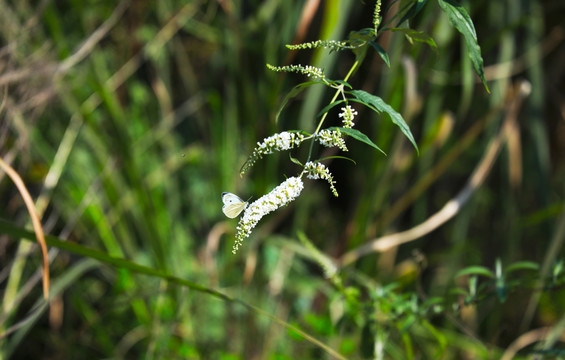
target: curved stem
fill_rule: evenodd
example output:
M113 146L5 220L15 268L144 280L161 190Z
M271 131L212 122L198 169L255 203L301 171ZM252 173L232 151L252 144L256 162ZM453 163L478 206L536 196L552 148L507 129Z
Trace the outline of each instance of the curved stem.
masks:
M347 75L345 76L344 81L348 80L359 65L359 59L356 59L354 63L350 69ZM312 135L314 135L314 136L318 134L326 118L328 113L327 112L323 114L323 115L315 131ZM330 104L336 101L336 100L339 95L339 94L343 93L343 85L340 85L337 89L337 90L332 99L330 102ZM310 145L308 156L306 162L310 161L313 149L313 146L315 141L313 139Z

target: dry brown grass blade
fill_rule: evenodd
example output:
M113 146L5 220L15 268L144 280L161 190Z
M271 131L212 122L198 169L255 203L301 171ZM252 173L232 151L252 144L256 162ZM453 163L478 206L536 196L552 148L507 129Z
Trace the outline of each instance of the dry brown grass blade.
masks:
M296 44L302 42L306 35L307 31L311 24L315 14L318 9L320 4L320 0L308 0L304 6L302 12L301 16L296 33L295 39L294 40Z
M43 283L43 288L44 298L47 300L49 296L49 264L48 253L43 230L40 219L36 211L33 200L19 174L8 164L0 157L0 167L5 171L15 184L22 197L30 215L36 236L38 242L41 248L43 260L43 267L42 271Z
M320 0L308 0L304 5L302 10L301 17L298 23L296 32L293 40L293 44L297 44L301 43L304 39L315 15L320 5ZM291 63L293 59L297 53L297 51L289 51L284 63L286 64Z
M528 346L542 341L545 339L552 329L551 327L542 327L544 328L535 329L523 334L511 343L505 351L500 360L509 360L514 359L517 353L522 349ZM560 336L561 341L565 341L565 333Z

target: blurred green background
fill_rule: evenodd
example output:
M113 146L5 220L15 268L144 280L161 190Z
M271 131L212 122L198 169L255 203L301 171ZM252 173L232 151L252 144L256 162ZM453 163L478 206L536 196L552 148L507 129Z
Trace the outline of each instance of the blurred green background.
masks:
M314 86L286 105L278 122L274 120L284 95L305 77L268 71L264 65L310 64L322 67L331 79L343 79L355 58L350 52L288 51L284 44L321 39L345 40L350 31L372 26L374 1L230 1L43 1L0 2L0 156L20 174L35 200L46 233L228 294L298 327L347 358L374 358L379 352L387 358L499 358L523 334L564 323L565 293L559 285L546 290L520 272L504 297L486 282L484 296L467 305L453 290L468 279L454 275L467 266L483 266L494 272L497 259L503 267L528 260L548 269L563 257L565 121L565 53L564 4L559 1L461 1L474 21L491 93L487 93L473 71L464 42L434 1L429 1L409 25L434 37L437 50L421 43L411 44L402 33L383 32L378 43L390 54L390 69L371 51L349 83L382 98L406 118L420 148L419 157L396 126L358 105L357 127L389 155L385 156L363 144L350 141L347 155L357 163L337 159L326 162L335 177L339 198L333 197L325 181L307 181L303 193L293 204L265 217L235 256L231 252L237 222L222 215L220 193L227 190L255 200L301 170L283 152L261 159L242 179L238 172L258 141L284 129L315 130L318 114L334 92L322 86ZM91 257L50 247L51 303L46 307L41 294L41 255L36 243L6 235L0 227L0 358L70 359L81 358L307 359L332 358L323 349L271 319L235 303L120 266L98 262ZM516 120L487 178L453 219L422 237L384 252L372 252L342 267L337 278L327 280L311 245L333 260L382 235L407 230L429 219L462 189L509 115ZM0 176L0 219L30 230L29 215L12 181L2 172ZM384 2L382 8L385 21L410 2ZM516 109L511 108L519 83L532 89ZM434 316L423 304L430 299L440 299L441 309ZM331 111L327 126L339 125L337 107ZM303 161L308 147L290 153ZM318 149L320 157L337 153ZM529 319L525 309L535 309Z

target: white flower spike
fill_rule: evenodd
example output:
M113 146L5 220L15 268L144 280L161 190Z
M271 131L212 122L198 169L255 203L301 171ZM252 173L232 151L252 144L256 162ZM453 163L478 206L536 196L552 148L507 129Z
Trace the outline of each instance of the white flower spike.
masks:
M341 110L342 111L339 115L340 118L344 118L342 119L343 127L346 128L351 128L355 125L353 121L355 117L358 113L356 110L349 105L345 106L347 107L342 107Z
M232 252L235 254L242 244L244 239L248 237L261 218L296 199L300 194L304 186L301 177L290 177L270 192L255 201L246 208L244 214L240 220L237 229L237 233L235 237L235 241Z

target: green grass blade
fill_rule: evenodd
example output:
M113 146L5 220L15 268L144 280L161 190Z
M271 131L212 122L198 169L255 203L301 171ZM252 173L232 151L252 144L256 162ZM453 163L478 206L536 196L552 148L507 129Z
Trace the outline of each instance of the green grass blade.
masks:
M152 268L138 264L126 259L111 256L101 251L83 246L72 242L60 240L56 237L47 235L46 240L48 246L53 247L70 252L74 254L97 260L103 263L142 274L147 275L165 280L170 283L183 286L199 292L208 294L225 301L236 303L242 305L252 312L269 318L279 324L289 329L298 333L307 340L330 354L336 358L341 359L346 359L342 355L338 353L325 344L298 328L240 299L232 297L228 295L208 287L199 284L195 282L170 275L161 270ZM0 219L0 233L6 234L16 238L34 240L36 235L29 231L20 228L5 220Z
M41 298L35 304L32 309L30 314L21 322L15 325L12 329L7 329L6 333L0 333L0 339L14 330L14 334L9 340L3 356L4 354L8 359L12 353L31 329L38 322L48 309L49 303ZM50 289L50 297L51 299L61 294L66 289L74 284L83 274L99 265L97 262L90 259L83 259L72 266L61 276L54 281Z

